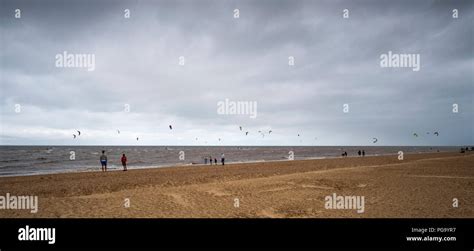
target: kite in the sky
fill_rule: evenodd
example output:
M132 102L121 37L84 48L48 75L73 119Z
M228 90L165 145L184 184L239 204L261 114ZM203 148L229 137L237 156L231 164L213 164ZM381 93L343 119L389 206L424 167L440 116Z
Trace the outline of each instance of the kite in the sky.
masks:
M117 130L118 134L120 134L120 130Z
M437 136L439 136L439 132L435 132L433 133Z
M416 137L418 137L418 134L416 133L412 134Z
M272 130L269 130L268 134L271 134L272 132Z
M373 138L374 141L372 142L375 143L379 140L377 138Z
M82 133L78 130L77 129L78 135L79 137L81 134Z
M172 130L172 125L169 125L169 129Z
M73 133L74 139L76 139L76 135L74 134Z
M249 132L247 130L246 135L247 136Z
M138 142L139 138L139 137L137 137L136 139Z
M240 130L241 132L242 130L242 126L239 126Z

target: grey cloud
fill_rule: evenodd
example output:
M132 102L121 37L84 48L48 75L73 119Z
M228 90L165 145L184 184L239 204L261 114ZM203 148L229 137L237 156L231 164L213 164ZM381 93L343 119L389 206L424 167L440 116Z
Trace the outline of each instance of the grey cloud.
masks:
M67 131L78 127L95 132L96 139L88 139L91 144L122 143L108 134L119 127L133 134L156 135L160 144L177 144L173 139L162 136L168 123L176 123L186 137L197 131L206 134L234 135L237 144L261 144L254 138L241 139L230 129L242 124L254 130L269 127L288 134L278 135L278 141L268 141L277 144L299 144L291 135L294 131L304 131L309 135L317 134L324 139L320 143L334 145L366 144L373 134L385 135L384 145L413 144L461 145L474 143L473 126L473 27L474 9L472 1L345 1L268 0L222 1L50 1L3 1L0 13L2 42L0 55L1 71L1 94L2 142L12 144L48 144L54 142L68 144ZM379 55L390 50L399 53L421 53L422 71L414 73L409 69L387 69L379 67ZM63 69L54 67L54 55L63 51L74 53L93 53L96 57L96 71L88 72L83 69ZM216 114L216 102L226 99L258 102L258 117L252 120L246 116L223 116ZM413 142L410 136L413 130L430 130L434 128L447 132L441 141ZM48 134L24 137L14 128L57 134L57 139ZM26 110L19 115L12 112L15 103L23 104ZM22 8L22 20L13 19L14 8ZM459 8L460 19L451 19L451 8ZM461 112L454 115L450 110L453 103L460 104ZM122 19L124 8L131 9L131 19ZM346 103L350 104L350 114L343 114L341 106ZM350 11L350 19L342 19L342 11L347 7ZM178 56L186 56L186 66L178 66ZM131 104L131 114L123 114L123 104ZM295 56L295 67L288 67L288 56ZM240 8L240 19L232 18L234 8Z

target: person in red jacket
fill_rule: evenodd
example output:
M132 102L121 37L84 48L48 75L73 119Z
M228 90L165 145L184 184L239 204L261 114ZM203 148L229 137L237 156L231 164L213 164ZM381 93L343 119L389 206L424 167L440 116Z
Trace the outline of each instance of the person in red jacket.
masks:
M127 158L124 153L121 159L122 165L124 169L123 171L127 171Z

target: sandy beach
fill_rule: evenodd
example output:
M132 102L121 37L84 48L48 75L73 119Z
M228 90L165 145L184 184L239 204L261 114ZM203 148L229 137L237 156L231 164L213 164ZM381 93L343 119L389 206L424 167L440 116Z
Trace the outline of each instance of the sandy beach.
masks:
M329 159L286 161L209 166L189 166L122 171L73 173L0 178L0 195L38 195L38 212L34 214L27 210L0 210L0 217L45 218L121 217L210 218L290 218L294 217L327 218L386 218L412 218L474 218L474 153L437 153L405 155L404 160L398 160L397 156L353 157ZM325 209L325 198L334 194L345 196L365 196L365 209L363 213L348 209ZM458 198L459 207L453 207L453 198Z

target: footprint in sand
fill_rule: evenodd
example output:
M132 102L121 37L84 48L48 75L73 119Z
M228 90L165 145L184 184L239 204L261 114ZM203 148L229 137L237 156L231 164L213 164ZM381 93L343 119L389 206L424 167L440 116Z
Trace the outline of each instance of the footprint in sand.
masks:
M324 186L308 185L303 184L303 185L300 186L303 188L312 188L319 189L323 189L327 190L334 189L333 187Z
M268 209L264 209L257 214L265 218L284 218L285 216L286 215L276 213L273 209L274 208L266 208Z
M174 202L180 205L186 207L191 205L185 200L181 194L173 193L169 193L171 194L165 194L168 196L172 197Z
M206 191L206 193L210 194L210 195L219 197L226 196L230 196L231 194L215 189L211 189L211 190Z
M290 190L294 187L283 186L285 187L280 187L264 190L257 192L259 193L274 192L289 190Z

